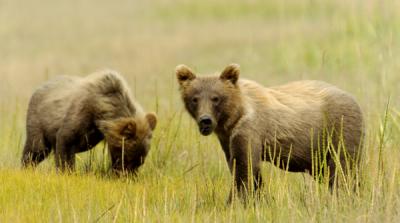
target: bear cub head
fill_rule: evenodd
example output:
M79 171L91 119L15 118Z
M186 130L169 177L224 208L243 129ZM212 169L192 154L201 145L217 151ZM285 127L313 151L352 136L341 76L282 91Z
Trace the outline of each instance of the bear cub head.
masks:
M200 133L205 136L209 135L217 129L222 128L227 128L227 125L233 121L233 118L238 116L240 112L239 106L240 106L241 97L240 90L238 86L239 73L239 65L235 64L231 64L224 69L220 75L197 77L191 69L185 65L178 65L176 68L177 79L180 86L181 95L186 109L196 121L198 125Z
M156 126L157 122L157 116L153 113L147 113L144 118L136 117L126 117L113 120L103 120L98 122L99 129L104 135L110 151L113 165L112 168L116 171L122 171L135 172L138 167L142 165L147 154L150 148L152 133Z

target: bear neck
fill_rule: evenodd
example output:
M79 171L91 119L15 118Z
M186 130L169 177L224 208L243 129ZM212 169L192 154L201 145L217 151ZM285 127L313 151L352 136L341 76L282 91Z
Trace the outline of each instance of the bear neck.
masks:
M215 130L215 133L220 136L227 137L225 136L230 136L232 131L238 123L245 113L245 108L241 102L243 98L239 97L238 96L235 100L235 104L233 106L233 104L229 106L229 111L222 115L222 117L219 122Z

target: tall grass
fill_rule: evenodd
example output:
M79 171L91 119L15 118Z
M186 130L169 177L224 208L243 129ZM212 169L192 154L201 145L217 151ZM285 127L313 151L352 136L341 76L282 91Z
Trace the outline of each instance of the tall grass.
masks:
M400 87L400 43L400 4L396 1L357 1L331 0L327 1L291 0L201 1L98 1L23 1L0 0L0 222L254 222L396 222L400 220L400 151ZM173 69L178 64L185 63L204 73L220 70L232 61L241 64L242 77L255 80L267 86L302 79L318 79L330 82L352 93L360 102L366 118L366 133L361 175L356 180L361 185L355 192L339 186L336 193L330 193L327 184L317 182L308 174L285 172L266 162L262 168L265 186L255 204L245 207L239 202L225 205L233 181L216 137L201 137L194 123L182 108ZM59 74L83 75L106 67L118 70L126 77L138 101L148 110L157 111L160 122L155 132L150 153L137 176L117 178L109 173L109 158L104 143L88 153L77 154L77 171L69 175L55 174L53 157L43 162L36 170L20 170L20 158L25 137L25 116L29 97L40 83Z

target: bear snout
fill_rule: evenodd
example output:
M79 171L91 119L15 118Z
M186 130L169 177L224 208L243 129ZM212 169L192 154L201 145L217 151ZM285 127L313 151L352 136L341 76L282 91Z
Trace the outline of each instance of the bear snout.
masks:
M204 115L200 117L198 122L200 133L205 136L209 135L213 132L214 128L214 126L213 121L211 116L207 115Z

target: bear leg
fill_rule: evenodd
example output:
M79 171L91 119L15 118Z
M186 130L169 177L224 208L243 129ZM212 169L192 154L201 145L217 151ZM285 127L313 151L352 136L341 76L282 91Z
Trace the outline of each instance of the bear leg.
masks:
M72 143L67 143L70 141L68 137L66 137L61 134L57 134L57 139L55 151L55 159L56 167L57 169L62 171L63 172L68 171L72 171L74 170L75 162L75 152L77 147Z
M235 136L231 142L232 148L231 150L232 154L229 165L231 172L234 176L234 183L238 192L240 198L246 202L248 195L252 194L254 195L258 195L259 188L262 186L262 179L260 165L261 167L261 156L258 154L253 154L258 150L254 149L256 145L250 145L246 137L240 136ZM232 200L233 194L232 190L228 202Z
M63 172L68 171L72 171L74 170L75 162L75 154L68 151L64 149L57 148L55 152L55 161L57 169L62 171Z
M332 192L335 187L337 188L339 182L340 182L348 179L343 179L342 175L343 176L347 176L348 172L347 169L347 165L346 163L342 158L339 162L339 163L332 158L330 158L328 162L329 174L329 187Z
M21 160L22 166L23 168L30 167L28 166L34 167L36 166L46 158L47 158L51 151L51 146L46 145L45 141L43 136L28 136L25 143L25 144Z

